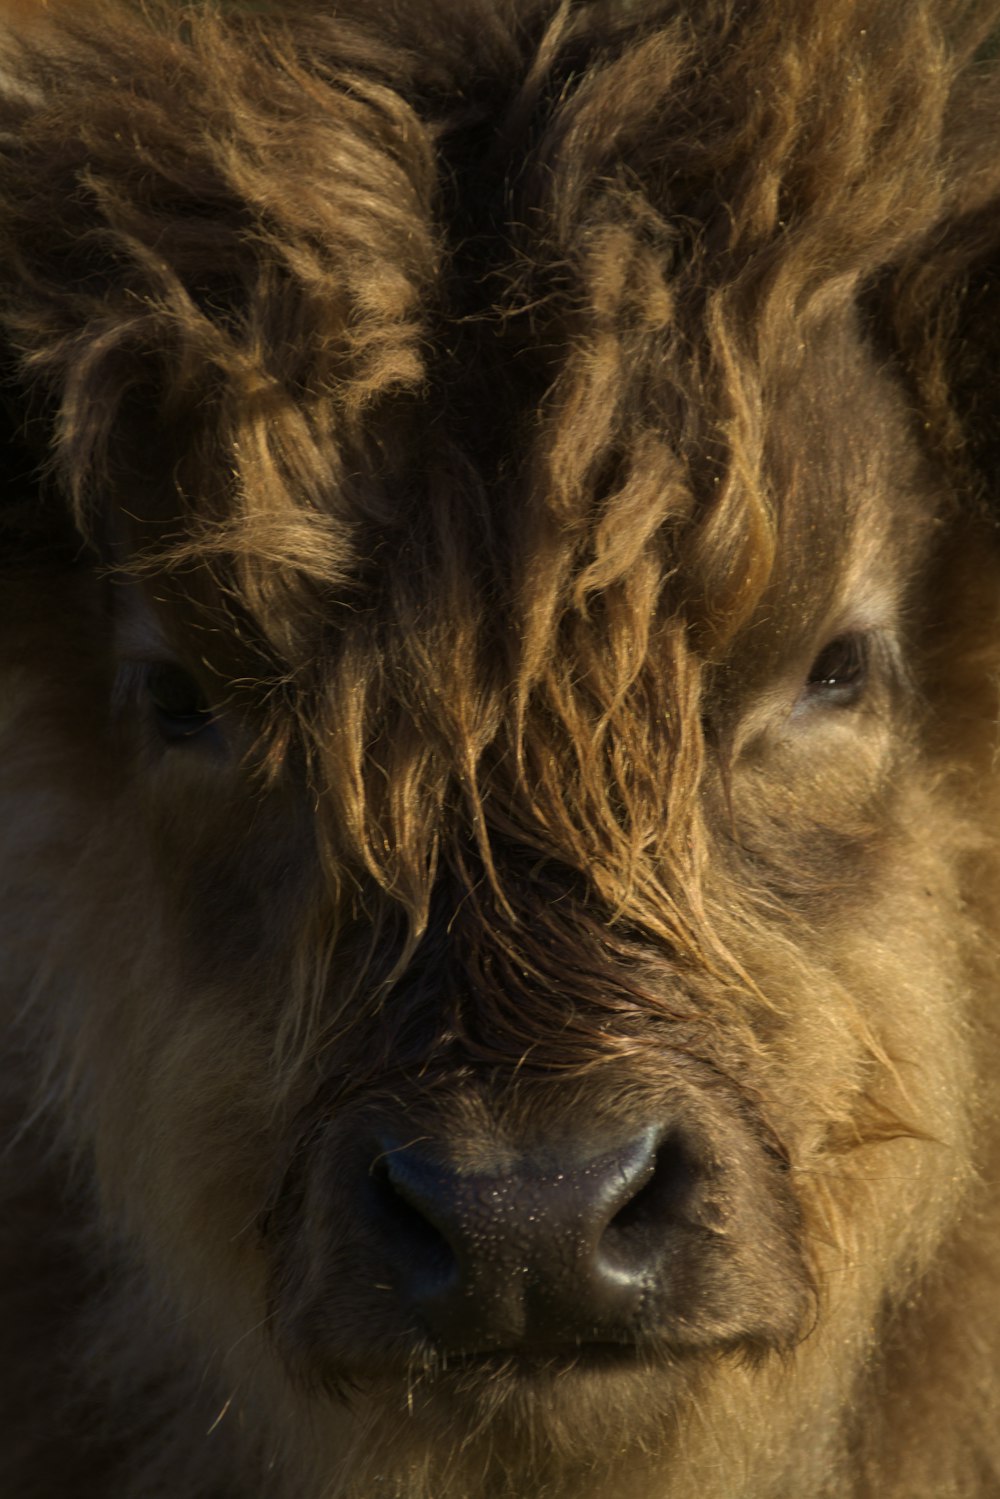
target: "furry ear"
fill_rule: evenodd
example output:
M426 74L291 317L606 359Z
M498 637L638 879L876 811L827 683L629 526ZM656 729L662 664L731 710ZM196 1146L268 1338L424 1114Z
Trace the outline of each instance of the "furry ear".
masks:
M1000 36L970 64L954 92L944 135L940 171L947 184L947 211L916 246L881 278L871 300L875 321L908 382L933 453L942 460L962 509L1000 524L1000 64Z
M27 437L23 405L13 373L11 361L0 347L0 469L0 564L7 565L22 549L28 530L34 530L31 498L38 488L37 459L32 455Z
M941 355L942 381L951 403L949 439L955 446L962 479L971 484L971 495L984 501L994 522L1000 522L1000 193L973 218L954 226L946 283L947 338ZM1000 138L995 145L1000 157Z
M9 353L0 343L0 569L8 574L22 564L35 565L41 561L68 563L78 556L82 542L64 498L58 494L55 482L46 475L51 423L32 413Z

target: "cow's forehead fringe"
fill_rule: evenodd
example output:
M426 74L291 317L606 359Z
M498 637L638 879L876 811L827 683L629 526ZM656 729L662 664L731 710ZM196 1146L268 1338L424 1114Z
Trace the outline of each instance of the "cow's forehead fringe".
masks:
M137 8L132 26L94 4L78 32L71 7L54 8L43 57L10 46L0 182L4 329L36 422L54 427L55 466L84 529L140 573L153 571L165 613L226 678L264 681L277 745L294 719L339 839L409 905L425 908L447 806L457 798L481 835L500 805L512 841L544 835L574 866L649 883L666 799L697 784L698 704L702 676L773 588L775 550L804 529L822 557L824 526L850 533L859 487L845 482L834 506L810 469L791 473L764 416L799 391L808 364L817 402L864 373L845 350L860 291L892 277L884 302L915 327L938 296L933 277L909 275L909 260L996 189L997 164L951 171L974 151L978 101L997 90L990 61L969 65L986 39L975 6L789 0L761 10L707 2L681 17L673 6L482 4L439 5L431 40L422 5L397 5L375 39L357 3L323 18L304 5ZM918 393L938 391L936 345L927 339L910 372ZM821 613L832 583L819 572L812 606L800 588L795 607ZM693 812L676 805L670 824L674 850ZM646 909L667 910L657 876Z

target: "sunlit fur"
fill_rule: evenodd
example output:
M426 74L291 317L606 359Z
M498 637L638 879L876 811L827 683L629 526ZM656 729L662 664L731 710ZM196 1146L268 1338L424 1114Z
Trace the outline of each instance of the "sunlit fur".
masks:
M274 0L188 5L172 0L36 0L0 10L0 334L4 441L0 826L5 1074L0 1216L1 1492L16 1499L994 1499L1000 1489L1000 1217L991 1187L1000 1169L996 725L1000 374L1000 5L969 0ZM353 1270L318 1304L308 1275L355 1256L358 1230L334 1167L370 1108L470 1141L562 1138L584 1121L656 1119L690 1077L712 1077L788 1175L812 1308L790 1346L684 1354L667 1345L618 1368L497 1357L449 1369L431 1346L393 1362L391 1315ZM189 741L166 738L146 686L146 665L181 662L219 718ZM849 692L822 681L822 652L844 636L862 639L867 676ZM327 1159L332 1207L310 1209Z

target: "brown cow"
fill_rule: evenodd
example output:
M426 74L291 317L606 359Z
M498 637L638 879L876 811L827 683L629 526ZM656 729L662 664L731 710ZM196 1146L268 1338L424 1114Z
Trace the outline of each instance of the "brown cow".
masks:
M42 0L4 8L0 71L0 346L4 443L0 819L5 1075L0 1238L4 1497L28 1499L995 1499L1000 1492L1000 1218L997 685L1000 675L1000 2L895 0Z

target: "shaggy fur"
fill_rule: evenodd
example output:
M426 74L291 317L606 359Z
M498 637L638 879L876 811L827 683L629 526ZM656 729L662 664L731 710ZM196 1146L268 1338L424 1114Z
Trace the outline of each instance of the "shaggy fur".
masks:
M5 1074L0 1236L4 1495L28 1499L991 1499L1000 1493L1000 1208L997 725L1000 372L1000 7L995 0L231 0L6 5L0 69L0 344L5 372L0 816ZM381 1157L422 1150L466 1192L526 1156L589 1161L614 1141L669 1124L682 1144L690 1194L662 1220L672 1264L614 1346L578 1330L526 1348L478 1305L451 1342L406 1309L406 1264L376 1231L372 1193L400 1212Z

